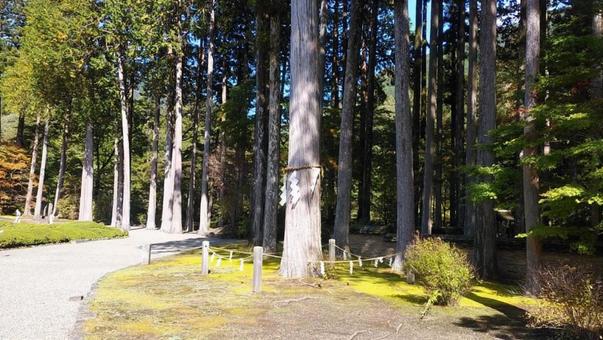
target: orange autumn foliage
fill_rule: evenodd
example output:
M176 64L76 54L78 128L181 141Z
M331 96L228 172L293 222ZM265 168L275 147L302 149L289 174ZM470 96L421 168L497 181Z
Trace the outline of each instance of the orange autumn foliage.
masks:
M27 153L27 150L13 144L4 143L0 145L0 213L13 215L16 209L23 209L27 187L30 162L30 157Z

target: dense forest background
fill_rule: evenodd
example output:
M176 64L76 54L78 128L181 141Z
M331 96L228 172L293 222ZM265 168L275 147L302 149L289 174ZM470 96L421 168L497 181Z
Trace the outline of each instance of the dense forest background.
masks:
M0 212L13 215L16 209L31 213L35 188L42 186L38 214L51 202L59 217L72 219L82 218L82 205L88 205L94 219L110 224L141 225L173 232L208 227L224 227L224 233L257 239L272 202L277 202L287 161L290 82L290 5L288 1L178 0L141 1L137 0L8 0L0 6L1 141L0 154ZM525 233L525 170L536 173L536 224L532 223L531 234L543 239L562 239L575 253L594 254L600 230L603 199L603 124L601 0L540 0L540 34L538 74L532 92L535 103L526 116L526 42L528 1L496 1L495 120L491 129L479 130L482 106L477 95L480 76L482 3L474 0L409 1L410 32L408 52L411 111L412 117L415 226L425 234L457 234L473 238L479 202L491 201L496 212L494 222L498 239L512 239ZM338 222L358 227L382 224L394 233L396 221L395 11L390 0L356 1L332 0L320 2L319 50L321 109L320 143L322 235L331 236ZM283 234L284 208L278 208L274 224L279 236ZM480 150L488 150L494 160L490 165L476 162ZM169 220L180 218L181 227L165 226L166 206L170 211ZM340 147L343 133L350 134L349 151ZM351 107L351 120L341 117ZM124 214L124 198L131 204Z

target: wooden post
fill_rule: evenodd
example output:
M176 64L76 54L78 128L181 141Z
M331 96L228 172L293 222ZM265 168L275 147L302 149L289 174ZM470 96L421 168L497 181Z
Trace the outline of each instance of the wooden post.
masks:
M263 247L259 246L255 246L253 250L253 279L252 283L253 287L253 293L257 293L261 292L262 271L263 255Z
M335 261L336 259L336 243L335 239L329 239L328 243L329 247L329 261Z
M147 244L142 246L142 264L147 265L151 263L151 250L152 244Z
M202 244L202 270L201 274L204 275L208 275L209 271L209 241L203 241Z

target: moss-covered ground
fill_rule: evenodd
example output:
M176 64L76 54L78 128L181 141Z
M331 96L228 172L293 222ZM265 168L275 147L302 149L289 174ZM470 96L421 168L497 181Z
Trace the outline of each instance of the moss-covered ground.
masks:
M42 224L31 222L23 221L17 224L5 221L0 221L0 249L54 243L68 242L74 240L91 240L115 238L127 236L127 233L117 228L112 228L96 222L59 222L51 224Z
M252 338L256 339L293 337L298 339L315 338L341 339L412 338L450 338L455 339L499 337L506 338L531 338L539 335L524 327L522 319L525 307L539 302L520 295L516 287L486 282L477 284L455 307L433 307L427 317L421 319L420 314L427 297L424 290L419 286L406 283L400 276L389 272L389 268L375 268L366 262L362 269L356 267L353 274L349 274L347 265L327 269L330 279L286 280L278 276L278 259L265 259L263 270L263 292L258 294L251 292L252 265L248 259L241 270L237 255L230 261L228 253L222 253L223 259L219 268L216 257L210 266L211 274L205 277L200 274L201 262L200 252L196 251L156 261L149 265L132 267L108 275L100 281L86 304L86 310L77 328L82 337L90 339L147 339Z

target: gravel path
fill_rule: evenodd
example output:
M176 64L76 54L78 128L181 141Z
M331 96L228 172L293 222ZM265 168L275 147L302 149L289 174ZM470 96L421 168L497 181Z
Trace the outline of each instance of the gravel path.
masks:
M128 238L121 239L43 246L0 251L0 339L66 339L75 322L81 302L79 296L86 296L93 284L105 274L122 268L140 263L141 259L141 245L153 243L153 258L159 257L200 246L203 239L194 234L173 235L140 229L131 231Z

